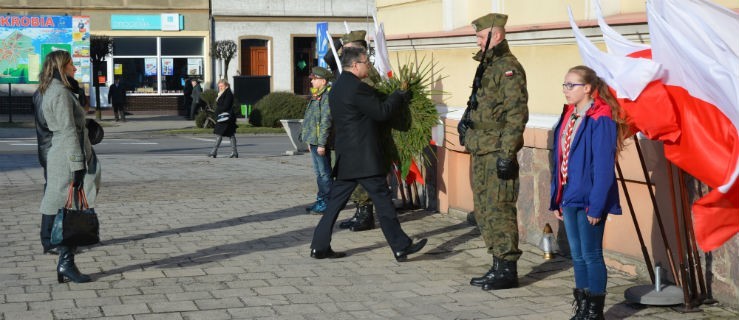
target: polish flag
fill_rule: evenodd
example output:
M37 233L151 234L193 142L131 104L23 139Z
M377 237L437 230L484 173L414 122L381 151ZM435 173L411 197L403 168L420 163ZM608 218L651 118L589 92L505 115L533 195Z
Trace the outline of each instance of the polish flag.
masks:
M739 188L736 177L739 170L739 145L737 125L739 118L738 96L739 66L739 42L721 30L734 30L739 27L739 20L734 13L704 0L677 1L673 0L651 0L646 3L653 49L630 42L606 25L598 9L599 24L610 52L622 55L617 57L600 52L578 29L571 14L571 23L583 60L601 76L617 94L630 124L650 138L665 142L665 157L715 190L693 204L694 228L697 242L705 252L715 249L739 232ZM621 78L610 76L625 68L622 61L651 59L661 68L655 74L659 79L647 83L647 77ZM626 91L622 88L644 87L642 91ZM634 101L628 96L638 96Z
M674 163L713 189L709 194L693 203L695 237L704 252L716 249L739 232L739 138L739 42L730 30L739 30L739 14L705 0L648 0L647 5L647 14L652 46L652 59L662 65L666 71L662 79L679 112L679 124L682 130L681 138L674 143L665 143L665 155Z
M373 15L373 19L375 24L375 34L374 38L375 46L375 60L374 65L380 75L384 79L392 78L393 74L391 65L389 61L389 56L387 48L387 44L384 32L384 23L377 23L377 19L375 15Z

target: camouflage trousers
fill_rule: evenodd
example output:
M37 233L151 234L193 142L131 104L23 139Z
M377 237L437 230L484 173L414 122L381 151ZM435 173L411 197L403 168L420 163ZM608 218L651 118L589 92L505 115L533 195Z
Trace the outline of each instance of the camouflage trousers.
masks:
M358 206L368 205L372 205L372 202L367 191L360 185L358 184L354 191L350 197L351 201L356 202Z
M480 229L484 241L489 253L495 257L508 261L517 261L522 253L518 247L519 237L517 219L517 210L516 206L519 189L519 178L511 180L502 180L497 177L496 167L497 156L494 152L484 155L472 156L472 184L475 218Z

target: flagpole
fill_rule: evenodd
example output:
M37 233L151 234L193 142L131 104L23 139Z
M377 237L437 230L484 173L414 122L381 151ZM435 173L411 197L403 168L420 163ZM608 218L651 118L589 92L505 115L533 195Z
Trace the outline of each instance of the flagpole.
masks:
M337 51L334 45L333 39L327 29L326 31L326 35L332 51L332 53L335 59L337 65L338 73L341 74L342 72L341 62L338 55Z
M656 283L655 282L655 274L653 268L652 262L647 249L645 243L635 212L631 198L619 163L616 161L616 168L619 181L620 179L621 186L625 196L632 220L634 224L637 235L639 241L642 254L647 265L647 270L649 273L652 284Z

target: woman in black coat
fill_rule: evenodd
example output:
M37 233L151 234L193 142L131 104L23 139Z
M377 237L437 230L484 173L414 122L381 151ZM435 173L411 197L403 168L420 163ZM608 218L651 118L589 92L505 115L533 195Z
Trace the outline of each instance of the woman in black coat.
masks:
M237 143L235 136L236 124L236 116L233 110L233 95L230 89L229 83L225 80L220 80L218 83L219 92L216 101L216 108L215 112L216 118L216 124L214 130L214 132L217 136L216 142L214 148L208 155L209 157L216 158L218 149L224 136L230 138L230 143L232 148L232 152L229 158L238 158Z

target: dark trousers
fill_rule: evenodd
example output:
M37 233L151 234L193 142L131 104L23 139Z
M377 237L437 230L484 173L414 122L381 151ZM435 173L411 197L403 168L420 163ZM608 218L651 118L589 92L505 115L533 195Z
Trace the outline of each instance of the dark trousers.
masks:
M120 118L125 119L125 111L124 104L122 103L114 103L112 104L115 117L115 119L119 119L119 114L120 116Z
M311 248L320 251L327 250L330 246L333 228L339 213L345 206L352 193L358 184L365 188L374 204L379 223L384 236L393 251L398 251L406 248L413 242L403 230L397 217L397 213L391 199L391 192L387 184L385 175L346 180L337 180L332 183L330 194L329 201L326 209L314 232Z

